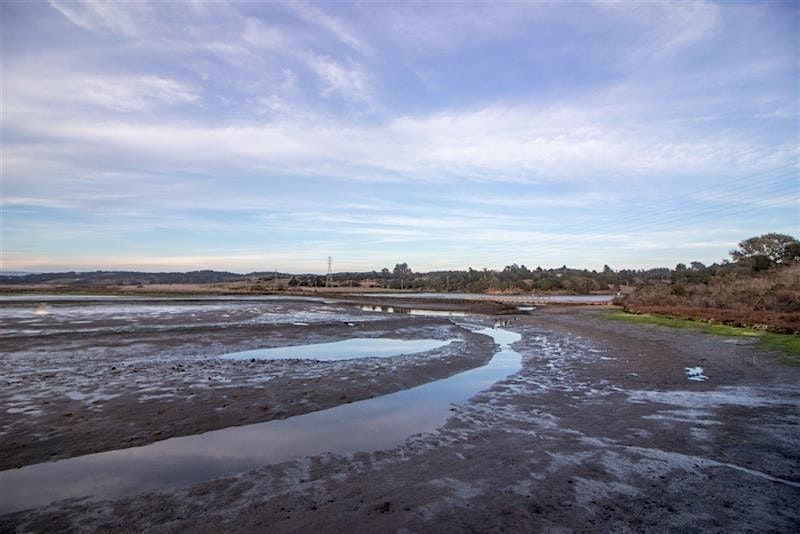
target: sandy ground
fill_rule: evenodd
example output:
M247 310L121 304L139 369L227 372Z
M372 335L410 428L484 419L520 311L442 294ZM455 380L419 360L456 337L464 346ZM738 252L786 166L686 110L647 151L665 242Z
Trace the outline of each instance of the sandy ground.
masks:
M541 309L528 316L499 317L523 337L513 348L523 355L523 369L457 408L444 427L435 432L414 436L394 450L303 458L172 492L147 494L114 502L67 502L32 511L0 516L0 531L266 531L485 532L508 531L796 531L800 518L800 369L783 365L745 340L604 320L592 309ZM204 429L205 417L192 419L194 411L223 414L212 428L284 416L401 388L483 363L491 356L491 344L443 319L365 315L371 320L318 324L295 333L291 325L246 324L236 328L172 330L167 341L158 332L117 338L107 333L79 340L68 334L56 336L39 357L52 365L55 349L97 362L100 374L87 373L88 391L108 380L112 360L129 366L121 395L99 403L56 398L63 388L74 388L84 364L62 372L71 377L56 388L32 385L46 375L34 365L25 374L11 357L30 350L3 344L3 380L15 373L4 391L0 456L8 467L87 452L70 434L74 419L83 417L80 428L123 429L118 441L81 436L92 451L119 447L119 440L133 438L131 445ZM353 335L402 335L461 339L466 358L457 351L343 364L263 364L259 376L276 376L263 384L244 384L252 370L206 369L209 354L254 347L253 329L260 333L259 347L299 339L331 339ZM352 376L347 387L297 406L304 390L323 390L332 377ZM252 390L275 394L263 412L252 397L240 403L231 392ZM155 364L142 356L147 349L179 358L183 371L167 356ZM689 381L686 368L702 367L706 381ZM36 398L51 393L47 404L24 404L21 397ZM136 424L135 412L152 404L149 417ZM145 392L127 390L139 375ZM498 318L479 317L469 320L491 324ZM199 385L207 373L213 385ZM181 417L194 421L181 428Z

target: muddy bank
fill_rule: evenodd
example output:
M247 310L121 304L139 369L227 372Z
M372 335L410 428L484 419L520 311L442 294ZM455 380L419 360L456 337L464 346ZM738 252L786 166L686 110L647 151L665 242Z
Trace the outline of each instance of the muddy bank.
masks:
M47 530L187 532L212 530L290 532L325 531L489 532L555 530L580 531L795 531L800 518L800 434L800 369L785 366L744 340L604 320L584 310L549 310L512 318L507 328L521 333L522 339L512 347L523 355L523 369L456 408L447 424L436 432L416 436L394 450L303 458L168 493L155 493L109 503L67 502L44 510L0 516L0 530L47 531ZM706 381L690 381L685 368L702 367Z

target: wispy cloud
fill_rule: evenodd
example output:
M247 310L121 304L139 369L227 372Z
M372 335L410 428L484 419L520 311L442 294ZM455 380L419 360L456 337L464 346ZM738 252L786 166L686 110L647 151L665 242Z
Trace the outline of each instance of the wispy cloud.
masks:
M54 79L42 79L40 72L41 64L38 70L29 69L23 70L9 69L7 87L11 98L7 105L13 106L12 113L18 110L44 112L51 109L57 104L72 106L80 106L84 112L89 108L101 108L114 111L132 112L148 110L162 106L172 106L197 102L200 98L199 92L194 88L171 78L148 75L135 76L129 75L115 75L61 71L56 67L49 70ZM73 112L74 107L64 111Z
M303 120L284 119L274 122L240 122L220 126L194 122L91 121L52 117L50 121L29 122L24 115L9 113L9 126L30 136L51 141L79 142L99 155L120 150L124 160L146 162L156 170L175 166L183 170L198 165L244 169L255 166L279 173L325 175L361 180L444 181L455 179L533 182L557 180L591 181L608 177L709 174L736 168L738 173L765 169L794 162L799 153L795 143L762 142L743 133L723 132L712 138L694 133L692 129L627 122L624 127L616 125L616 115L580 108L539 110L525 107L494 106L476 110L454 111L419 117L402 117L372 125L357 125L316 117ZM183 88L162 93L165 86L146 83L108 94L97 103L124 109L140 109L157 97L164 103L197 98ZM117 164L104 159L86 162L94 168ZM49 146L40 157L54 156ZM7 151L13 157L17 148L10 146Z
M258 19L250 17L246 19L242 36L242 40L247 44L253 47L261 49L280 49L290 45L292 41L291 37L283 30L274 26L270 26Z
M7 208L20 207L34 207L57 208L75 208L75 203L68 200L49 198L13 196L4 196L2 200L3 207Z
M95 0L89 0L78 2L64 2L51 0L50 4L75 25L87 30L96 31L104 31L122 34L128 36L136 36L139 32L138 26L130 12L131 6L108 2L102 2ZM138 10L148 9L143 3L134 7Z
M372 50L368 43L359 37L353 29L348 27L342 20L319 9L310 4L299 2L294 2L286 5L305 21L319 28L321 28L329 32L340 42L345 44L354 50L361 53L368 53Z
M338 62L327 56L320 55L307 56L307 63L320 79L323 85L322 94L326 96L336 93L348 100L370 102L373 98L369 75L359 63L347 58L345 63Z

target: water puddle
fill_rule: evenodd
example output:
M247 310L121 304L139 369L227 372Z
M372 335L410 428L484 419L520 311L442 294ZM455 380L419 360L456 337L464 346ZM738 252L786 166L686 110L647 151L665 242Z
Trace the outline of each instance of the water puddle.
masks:
M335 342L280 347L250 350L223 354L220 358L234 360L248 360L305 359L325 361L332 361L371 357L390 357L404 354L406 355L430 351L447 345L456 340L444 340L428 339L414 340L383 338L353 338Z
M687 367L685 369L687 376L688 380L693 381L704 381L708 379L708 377L704 375L704 369L701 367Z
M462 311L437 310L399 307L392 306L370 305L359 305L358 308L363 311L387 313L394 313L421 316L461 317L467 316L467 313Z
M522 356L508 346L522 337L518 334L500 329L486 328L475 332L492 337L501 348L487 365L440 380L399 392L286 419L220 430L197 435L170 439L144 446L99 453L0 472L0 486L4 490L0 502L0 514L37 507L66 498L116 499L134 494L192 484L248 470L263 465L326 452L341 453L387 449L402 444L410 435L432 431L443 425L449 416L452 403L463 403L476 394L520 369Z

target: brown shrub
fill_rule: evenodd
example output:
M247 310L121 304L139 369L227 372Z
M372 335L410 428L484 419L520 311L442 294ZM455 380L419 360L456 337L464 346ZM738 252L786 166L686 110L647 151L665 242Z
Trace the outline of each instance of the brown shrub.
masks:
M656 284L639 287L636 291L624 297L622 304L631 311L643 313L658 313L679 317L707 320L740 326L761 326L777 332L800 332L800 264L788 267L778 268L752 276L721 276L713 278L708 284L686 284L674 285Z

